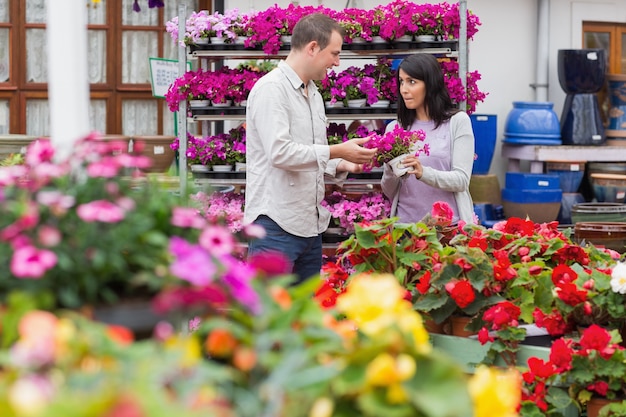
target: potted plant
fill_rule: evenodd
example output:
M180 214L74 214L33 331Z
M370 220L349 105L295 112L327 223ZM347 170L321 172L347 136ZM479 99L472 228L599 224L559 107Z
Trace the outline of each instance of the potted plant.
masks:
M375 86L376 80L370 76L365 75L362 68L351 66L337 74L334 84L331 88L331 95L335 101L345 101L348 107L363 107L367 103L372 103L377 101L378 92Z
M182 76L175 79L166 92L165 97L169 110L175 112L179 110L180 102L185 101L189 101L191 106L191 100L200 100L198 101L210 100L212 73L201 69L184 72ZM209 106L208 102L197 103L198 106Z
M573 401L581 410L585 409L588 416L597 415L599 409L605 408L606 415L623 415L626 411L626 392L622 383L626 377L626 351L619 344L621 338L615 330L610 332L600 326L592 325L582 333L580 339L564 338L557 339L551 346L549 360L545 361L535 358L528 363L529 367L524 376L524 393L522 401L522 415L530 415L534 412L547 413L569 401ZM596 407L596 401L601 405Z
M375 79L374 86L378 93L377 97L377 101L368 103L372 107L389 107L390 104L397 101L397 87L395 71L392 69L390 60L386 58L379 58L375 64L366 64L363 68L364 74Z
M326 197L321 205L330 211L333 224L342 229L345 233L349 234L354 232L354 224L361 222L366 222L383 219L388 217L390 212L390 202L381 192L375 192L363 194L357 199L352 200L344 197L340 192L335 191Z
M425 139L425 134L422 130L412 131L406 131L399 125L395 125L394 129L381 135L374 134L369 141L363 145L368 148L375 148L378 150L373 162L373 166L381 167L386 163L390 164L398 176L404 175L409 170L395 163L401 160L410 152L418 155L423 152L428 154L428 147L421 147L419 143Z
M225 224L231 233L237 233L243 231L244 194L233 192L213 192L208 194L203 192L199 192L191 196L191 201L195 203L199 210L201 215L211 224Z

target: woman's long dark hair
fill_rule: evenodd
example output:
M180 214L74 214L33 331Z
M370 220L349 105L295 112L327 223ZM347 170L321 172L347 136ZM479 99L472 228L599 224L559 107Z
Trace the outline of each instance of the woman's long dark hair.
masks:
M397 82L398 104L397 114L399 123L404 129L408 129L413 123L417 117L415 109L407 109L400 93L400 87L399 70L401 69L410 77L424 82L426 88L424 102L425 108L430 119L434 121L436 128L460 110L454 106L444 80L443 71L436 57L430 54L425 53L410 55L403 59L399 66L396 77Z

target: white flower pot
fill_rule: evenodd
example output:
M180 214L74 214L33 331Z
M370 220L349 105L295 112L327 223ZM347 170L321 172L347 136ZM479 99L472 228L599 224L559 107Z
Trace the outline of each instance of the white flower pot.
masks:
M401 177L411 170L411 167L405 167L401 161L406 157L410 155L408 154L402 154L388 162L389 165L392 169L394 173L397 177Z
M347 107L352 108L359 108L364 107L366 103L366 99L354 99L350 100L347 100Z
M218 103L214 101L211 102L214 108L215 107L230 107L232 104L232 100L227 100L227 101L220 103Z
M213 165L212 167L212 171L217 172L229 172L233 171L233 166L231 165L225 165L227 164L221 165Z
M390 105L390 101L388 100L378 100L377 102L370 104L370 107L375 108L388 108Z
M190 108L200 108L209 107L211 103L210 100L189 100L189 104Z
M437 39L435 39L435 35L417 35L416 37L416 41L419 42L433 42Z
M334 103L329 102L331 101L326 101L325 103L325 107L328 108L343 108L344 106L344 105L343 101L338 101Z
M245 172L246 170L246 163L236 162L235 165L235 171L238 172Z
M205 165L199 164L191 164L190 167L192 172L203 173L209 172L210 171L210 167Z
M196 40L193 42L197 45L208 45L209 43L209 38L200 38Z

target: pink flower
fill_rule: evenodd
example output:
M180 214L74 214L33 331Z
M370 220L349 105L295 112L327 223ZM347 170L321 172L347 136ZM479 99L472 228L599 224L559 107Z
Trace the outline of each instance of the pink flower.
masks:
M199 215L198 210L194 208L182 207L175 207L173 210L171 224L178 227L201 229L206 223L204 219Z
M41 278L47 271L55 266L57 262L57 257L54 252L47 250L40 250L33 246L24 246L19 248L15 249L11 262L11 271L14 276L21 278Z
M50 226L44 225L39 228L38 233L38 239L40 243L44 246L49 247L53 247L59 244L62 238L61 233L57 228Z
M87 174L92 177L113 178L119 174L120 165L115 158L109 157L105 157L100 160L90 163L87 167Z
M204 249L197 245L193 245L181 238L177 237L171 237L169 248L175 259L170 266L170 270L172 274L179 278L187 281L194 285L200 286L204 286L210 283L215 272L216 268L210 256Z
M27 149L25 160L28 165L35 166L45 162L51 162L54 155L54 148L49 140L45 139L38 139L30 144Z
M231 253L235 247L235 241L232 235L228 229L218 225L213 225L207 227L202 231L198 241L201 247L202 247L215 256L225 255Z
M444 202L438 201L433 204L431 211L431 215L436 222L437 225L448 225L451 223L454 213L450 206Z
M115 204L105 200L98 200L77 206L77 214L83 221L88 222L118 223L124 219L125 215L125 211L120 207Z

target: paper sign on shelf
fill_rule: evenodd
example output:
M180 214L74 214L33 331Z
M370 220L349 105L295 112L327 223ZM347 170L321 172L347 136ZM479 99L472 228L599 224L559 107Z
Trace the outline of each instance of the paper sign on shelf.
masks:
M149 57L151 80L152 90L153 97L164 98L170 86L179 76L178 61L169 59ZM187 61L187 69L191 71L191 63Z

